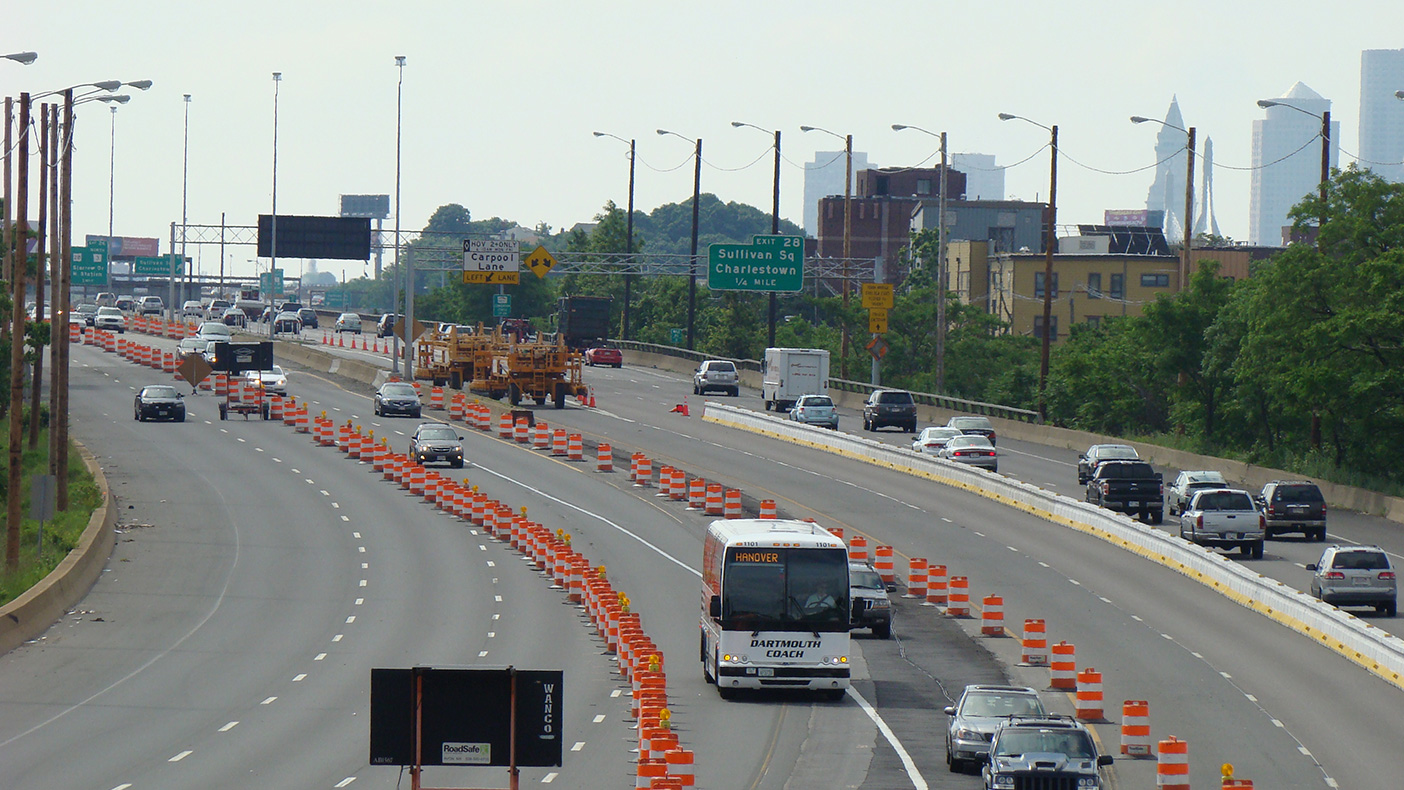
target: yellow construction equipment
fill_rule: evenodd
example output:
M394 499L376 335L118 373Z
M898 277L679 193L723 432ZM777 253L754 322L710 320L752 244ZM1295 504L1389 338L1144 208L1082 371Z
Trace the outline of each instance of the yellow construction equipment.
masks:
M471 391L497 398L506 396L514 407L527 398L540 405L550 401L555 408L564 408L566 396L585 396L587 390L581 379L583 355L568 348L558 337L554 342L517 342L514 335L502 333L498 327L487 329L480 324L475 327L448 326L444 329L430 329L415 342L416 378L459 389L466 383Z

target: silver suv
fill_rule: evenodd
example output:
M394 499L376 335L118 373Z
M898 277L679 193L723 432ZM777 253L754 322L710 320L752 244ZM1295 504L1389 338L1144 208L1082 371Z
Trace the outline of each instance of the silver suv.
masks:
M1047 713L1037 691L1028 687L993 685L967 685L956 705L946 707L944 711L949 718L945 741L947 764L950 772L959 772L986 759L994 732L1000 723L1013 716L1043 716Z
M850 581L850 596L854 606L849 629L870 628L874 637L888 639L891 635L892 609L887 586L874 568L866 563L854 562L849 565Z
M1344 546L1334 545L1325 549L1318 562L1306 565L1306 569L1314 573L1309 590L1314 597L1332 605L1374 606L1377 611L1389 617L1395 617L1397 600L1396 577L1387 553L1378 546Z
M693 380L693 394L704 395L711 390L717 390L735 397L739 395L739 375L734 363L727 360L707 360L702 362L694 373Z
M1101 780L1100 767L1112 765L1112 755L1100 755L1090 733L1082 723L1068 716L1051 715L1040 717L1012 717L1002 720L996 728L982 773L985 790L1009 790L1013 788L1076 788L1080 790L1101 790L1104 786Z

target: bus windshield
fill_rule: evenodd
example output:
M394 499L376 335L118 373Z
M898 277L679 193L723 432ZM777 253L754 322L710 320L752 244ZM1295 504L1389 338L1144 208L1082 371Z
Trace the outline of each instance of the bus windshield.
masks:
M727 549L722 586L722 625L728 630L835 631L848 631L850 617L848 596L849 588L847 551L840 549L732 548Z

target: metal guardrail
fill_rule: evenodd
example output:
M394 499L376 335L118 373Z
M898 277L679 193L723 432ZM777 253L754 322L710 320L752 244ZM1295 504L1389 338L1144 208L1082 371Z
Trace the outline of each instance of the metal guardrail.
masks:
M1035 411L924 392L912 392L914 400L921 404L962 412L1029 423L1040 423L1039 414ZM623 349L700 361L719 357L691 350L664 345L622 340L614 340L611 345ZM830 377L829 388L841 391L859 393L865 395L883 387L868 383ZM732 359L739 369L760 373L761 361L747 359Z

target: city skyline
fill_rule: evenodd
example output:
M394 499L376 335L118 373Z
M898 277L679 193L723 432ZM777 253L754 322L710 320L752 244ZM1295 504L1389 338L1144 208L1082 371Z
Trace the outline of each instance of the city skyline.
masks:
M12 15L7 47L40 53L34 65L0 65L0 93L13 97L103 79L155 81L117 111L112 141L105 105L79 106L74 153L75 236L107 232L109 144L115 142L113 214L115 235L167 238L182 209L183 94L189 94L188 218L192 224L251 224L271 207L273 72L280 71L279 212L335 215L340 194L392 194L395 181L396 55L404 55L402 228L419 229L438 206L460 202L477 218L500 217L531 227L543 221L557 230L591 220L607 202L627 203L628 147L593 130L637 141L636 206L641 211L691 198L691 149L683 140L655 135L658 128L705 140L701 190L769 211L772 184L771 139L732 120L783 132L781 216L803 225L804 163L842 144L826 134L800 134L802 123L854 136L854 148L886 167L931 166L939 141L927 135L890 130L895 122L948 133L950 151L993 155L1003 170L1005 199L1047 200L1047 132L1028 123L998 121L1001 111L1060 128L1059 223L1100 222L1104 210L1142 206L1154 164L1153 134L1126 121L1131 114L1158 117L1175 96L1186 121L1215 142L1215 213L1225 236L1247 241L1253 124L1265 114L1255 105L1300 80L1331 100L1345 140L1358 139L1362 51L1396 46L1404 10L1348 0L1332 12L1371 18L1370 26L1300 24L1316 6L1284 2L1272 14L1195 0L1176 10L1114 7L1137 36L1093 36L1086 24L1114 8L1091 0L1022 10L1013 26L1002 9L975 6L934 9L915 0L858 8L825 0L803 7L719 2L661 7L629 2L592 8L552 0L531 6L417 3L395 8L353 4L344 15L262 0L195 11L171 0L131 0L109 19L84 4L25 4ZM826 58L858 47L862 30L883 30L878 58ZM206 272L217 266L217 252L195 248L189 253ZM931 47L930 26L960 32ZM252 255L235 251L227 259L239 270ZM1341 163L1359 154L1342 148Z

